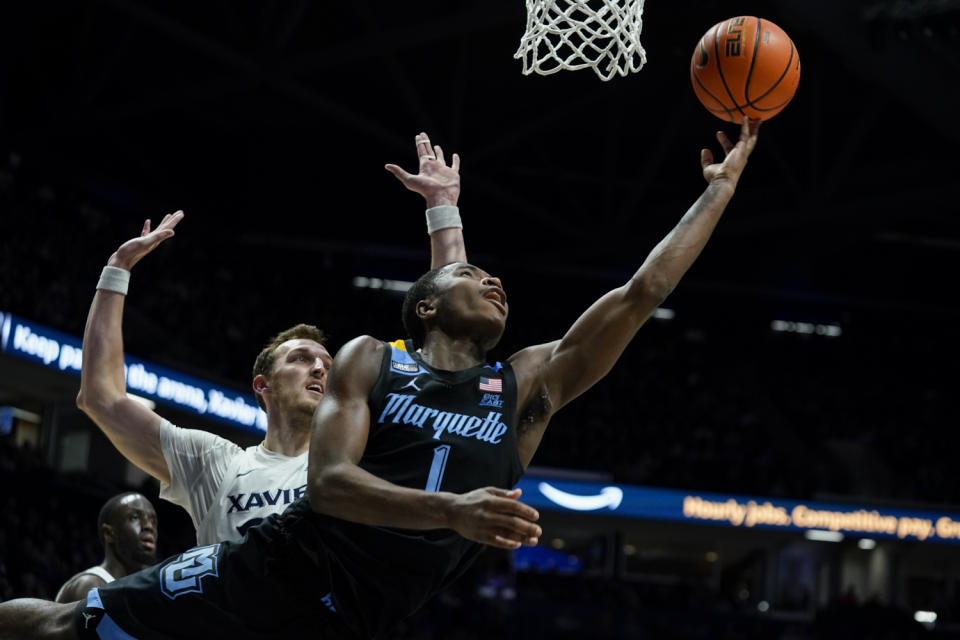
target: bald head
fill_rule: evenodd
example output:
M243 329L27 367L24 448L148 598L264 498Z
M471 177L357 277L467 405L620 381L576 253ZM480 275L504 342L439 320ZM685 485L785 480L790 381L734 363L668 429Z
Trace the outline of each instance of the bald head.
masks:
M134 492L127 492L112 497L101 508L98 518L98 536L108 555L112 553L126 566L134 571L154 563L156 559L156 544L158 532L156 512L151 502L142 494Z

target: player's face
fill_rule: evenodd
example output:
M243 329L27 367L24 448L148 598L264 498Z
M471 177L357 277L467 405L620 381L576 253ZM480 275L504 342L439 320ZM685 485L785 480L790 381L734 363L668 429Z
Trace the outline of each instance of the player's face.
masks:
M332 357L324 346L312 340L306 339L293 339L282 344L277 348L273 372L268 381L274 400L282 410L304 412L311 416L325 391L326 375L332 362Z
M143 495L131 495L124 498L117 510L112 524L114 536L114 545L117 556L125 566L135 569L140 565L148 566L156 563L156 546L158 535L158 525L156 513L151 503Z
M490 348L498 342L504 330L509 310L506 294L500 280L475 266L463 263L458 263L453 265L441 275L437 282L440 292L438 303L438 310L441 323L447 323L447 328L454 335L477 335L484 343L486 348Z

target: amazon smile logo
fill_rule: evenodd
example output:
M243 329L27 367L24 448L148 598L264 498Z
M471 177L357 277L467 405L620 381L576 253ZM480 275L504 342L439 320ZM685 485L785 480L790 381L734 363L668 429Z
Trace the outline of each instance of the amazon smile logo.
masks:
M543 495L552 502L567 509L578 511L594 511L605 508L615 510L620 504L623 498L623 490L614 486L608 486L601 489L599 494L591 495L582 495L572 494L561 490L545 482L540 482L537 487Z

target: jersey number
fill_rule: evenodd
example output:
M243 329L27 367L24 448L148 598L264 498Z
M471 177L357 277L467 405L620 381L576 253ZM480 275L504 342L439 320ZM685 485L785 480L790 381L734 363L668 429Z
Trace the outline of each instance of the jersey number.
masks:
M203 588L200 581L207 576L218 577L218 559L219 543L202 547L193 548L181 554L171 562L161 569L161 590L170 600L187 593L203 593Z
M451 445L441 445L434 449L434 454L426 485L425 490L429 492L439 492L448 458Z

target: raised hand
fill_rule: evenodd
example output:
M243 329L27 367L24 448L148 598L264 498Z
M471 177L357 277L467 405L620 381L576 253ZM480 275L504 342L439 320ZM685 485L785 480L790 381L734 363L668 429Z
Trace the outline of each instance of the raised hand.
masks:
M400 180L406 188L420 194L426 199L427 207L442 205L457 205L460 189L460 177L459 173L460 161L458 154L453 153L451 166L447 166L443 151L439 145L432 145L426 133L419 133L415 139L417 152L419 159L419 172L414 176L395 164L388 164L384 167Z
M756 145L760 121L744 118L738 142L734 145L723 131L717 131L717 138L726 154L722 163L714 163L713 153L708 149L701 149L701 162L704 178L710 183L717 183L723 181L727 181L735 187L746 164L749 157Z
M174 235L174 228L185 215L181 210L174 213L166 215L156 229L151 231L151 223L150 219L145 220L140 236L129 240L121 245L108 261L108 265L129 270L143 257L149 253L162 242Z
M455 496L450 515L451 527L466 538L488 545L509 549L517 549L522 545L535 546L543 530L534 522L539 518L538 512L531 507L518 501L520 490L515 489L510 491L493 487L486 487Z

